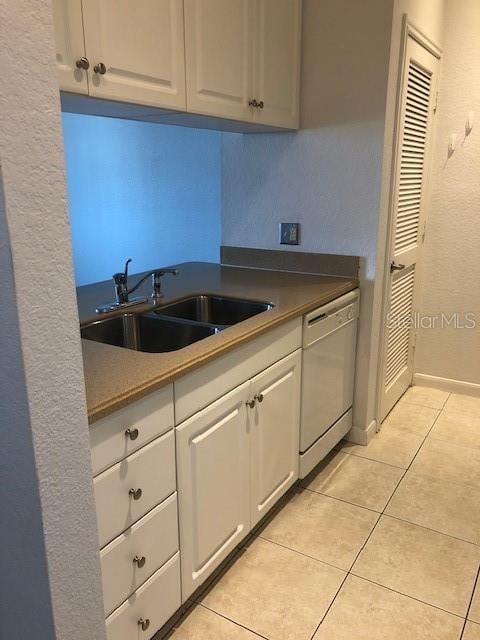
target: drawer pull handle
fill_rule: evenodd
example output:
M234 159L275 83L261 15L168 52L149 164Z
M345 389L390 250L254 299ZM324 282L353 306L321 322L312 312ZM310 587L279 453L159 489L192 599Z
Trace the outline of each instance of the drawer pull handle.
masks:
M146 562L146 557L144 556L138 556L138 555L133 558L133 563L137 565L138 568L142 568L144 567Z
M129 495L133 497L134 500L138 500L141 498L142 494L142 489L140 488L136 489L132 488L129 491Z
M258 393L260 394L255 395L254 399L258 400L259 403L262 403L264 398L264 395L262 393Z
M138 428L127 428L125 432L126 437L133 441L136 440L139 434L139 432Z
M138 621L138 625L140 626L143 631L145 631L149 628L150 624L150 621L147 617L146 619L140 618Z

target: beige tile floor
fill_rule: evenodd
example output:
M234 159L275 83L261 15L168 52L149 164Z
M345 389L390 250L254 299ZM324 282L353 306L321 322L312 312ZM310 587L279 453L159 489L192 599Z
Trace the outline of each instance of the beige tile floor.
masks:
M172 640L405 640L480 640L480 407L480 399L415 386L408 391L384 423L381 431L366 448L343 442L295 492L245 548L234 563L200 599L173 631Z

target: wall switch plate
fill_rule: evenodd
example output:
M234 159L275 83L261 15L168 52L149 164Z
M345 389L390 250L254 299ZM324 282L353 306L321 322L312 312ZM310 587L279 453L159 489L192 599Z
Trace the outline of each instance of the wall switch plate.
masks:
M279 224L279 240L280 244L294 245L298 245L300 242L300 223L288 223L284 222Z

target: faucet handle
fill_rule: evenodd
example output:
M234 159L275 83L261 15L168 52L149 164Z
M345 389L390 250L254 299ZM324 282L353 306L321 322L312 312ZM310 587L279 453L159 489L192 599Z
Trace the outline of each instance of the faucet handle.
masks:
M161 277L166 274L170 274L176 276L178 273L178 269L163 269L161 270L157 270L152 273L152 286L153 290L152 292L152 296L153 302L164 296L161 291Z
M128 280L128 266L131 261L132 263L132 258L130 258L126 260L124 271L113 274L112 278L117 285L126 285Z

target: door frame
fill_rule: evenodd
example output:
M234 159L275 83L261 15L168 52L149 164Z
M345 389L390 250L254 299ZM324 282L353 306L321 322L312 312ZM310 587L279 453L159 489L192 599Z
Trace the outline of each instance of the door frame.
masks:
M384 252L383 279L381 301L379 343L377 370L376 401L376 431L380 432L382 421L382 406L383 378L386 356L386 339L387 329L385 319L388 311L389 295L391 286L390 277L390 267L392 238L394 230L395 212L395 189L402 129L401 121L403 88L405 75L407 47L409 37L413 39L430 53L438 59L436 110L438 103L438 82L441 75L442 49L411 22L406 12L402 18L399 61L398 65L395 102L395 111L393 137L393 148L389 176L387 226L385 235L382 240ZM435 143L435 125L433 125L427 164L424 179L424 203L425 211L423 231L419 232L424 234L430 208L431 196L431 186L430 182L431 168L431 152ZM416 289L414 293L414 309L418 303L418 296L421 289L423 266L423 256L416 271ZM416 337L416 328L413 333ZM413 358L415 362L415 352Z

